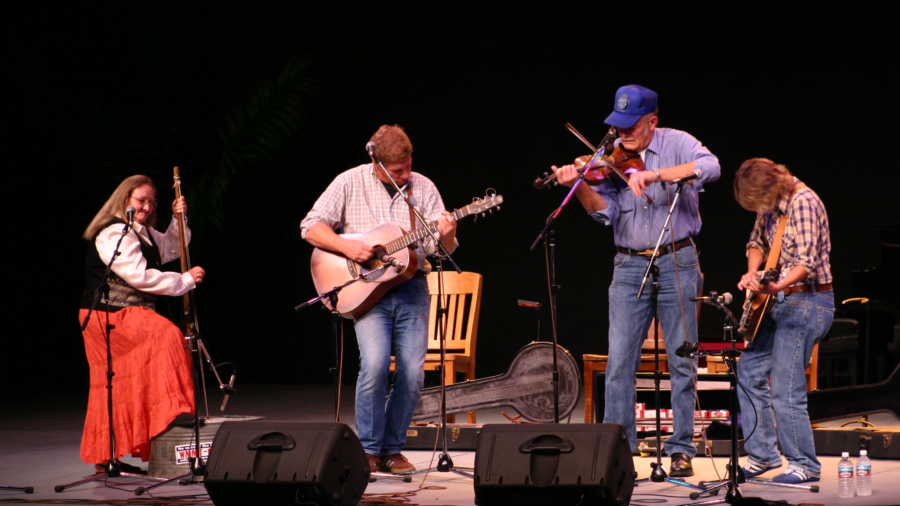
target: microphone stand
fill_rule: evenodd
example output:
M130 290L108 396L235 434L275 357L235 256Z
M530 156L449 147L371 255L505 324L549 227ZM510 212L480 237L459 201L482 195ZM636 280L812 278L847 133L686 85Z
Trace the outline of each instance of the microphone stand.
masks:
M54 487L55 492L59 493L66 489L107 478L113 478L122 476L129 477L135 477L152 480L160 480L164 478L149 477L145 475L121 471L115 456L115 439L113 423L113 377L115 373L112 368L111 339L111 331L116 326L109 324L109 297L110 287L108 281L112 265L120 254L119 248L124 238L132 229L132 225L129 221L123 228L113 253L104 273L101 278L100 284L94 293L94 298L87 314L81 326L81 331L85 330L102 294L105 307L105 331L107 358L107 408L110 451L110 458L103 472L98 473L91 477L71 483Z
M721 481L700 482L701 490L690 494L690 499L694 500L707 495L717 495L720 488L727 488L726 498L696 503L687 506L695 506L727 503L732 504L740 500L745 499L739 487L739 483L750 483L809 491L815 493L819 491L818 485L809 486L796 484L776 483L768 479L752 478L746 478L742 469L739 464L738 432L737 421L738 399L737 390L738 386L737 365L737 359L743 352L736 347L737 341L732 330L740 326L731 311L725 306L721 298L715 297L715 292L711 292L712 298L703 302L717 308L725 314L725 321L723 325L723 339L731 342L731 348L715 352L691 352L689 357L721 356L726 366L730 384L729 391L729 396L731 415L731 430L730 461L726 468L726 479ZM763 500L767 504L783 504L783 502Z
M559 376L558 353L557 314L557 295L560 287L556 284L555 273L555 240L550 231L557 218L571 199L579 185L583 182L588 169L604 154L607 145L604 141L600 147L596 148L592 158L581 173L560 205L548 218L543 228L530 247L529 251L534 251L540 242L545 242L545 254L547 258L548 280L550 291L550 308L553 344L553 356L552 381L554 400L554 421L558 424L560 420L559 413ZM607 138L611 135L607 133Z
M442 452L439 457L437 466L433 468L402 473L399 475L411 479L409 475L425 473L433 471L442 472L452 472L468 478L474 478L473 474L456 469L448 452L446 421L446 400L445 396L446 382L444 371L446 366L446 323L448 312L443 305L443 270L440 262L438 262L438 292L436 313L438 321L440 349L440 372L441 410L439 432L439 438L442 443ZM369 155L408 206L421 225L429 234L436 247L440 253L439 257L448 259L458 273L462 273L461 269L444 246L437 238L427 222L404 192L400 188L374 152L374 144L371 149L367 149Z
M654 314L654 349L655 369L654 373L656 414L656 450L657 462L650 464L653 469L649 480L655 482L661 482L665 481L679 485L703 490L702 488L684 481L669 478L662 464L661 419L661 402L660 395L661 373L659 365L659 322L658 303L659 281L659 268L655 263L665 234L669 229L673 213L681 194L685 180L681 180L675 183L676 187L675 195L668 209L666 220L661 230L653 251L648 260L648 265L635 298L640 299L648 279L652 276L653 280L651 287L651 304Z

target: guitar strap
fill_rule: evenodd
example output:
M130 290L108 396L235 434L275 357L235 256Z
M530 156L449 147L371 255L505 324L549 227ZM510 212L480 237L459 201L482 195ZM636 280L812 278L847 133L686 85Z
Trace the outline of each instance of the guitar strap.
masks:
M786 228L786 224L789 218L787 214L784 214L780 219L774 240L768 256L764 270L766 271L776 267L780 257L783 236ZM790 204L797 189L804 187L806 184L800 183L793 188L789 198L788 211L790 208Z

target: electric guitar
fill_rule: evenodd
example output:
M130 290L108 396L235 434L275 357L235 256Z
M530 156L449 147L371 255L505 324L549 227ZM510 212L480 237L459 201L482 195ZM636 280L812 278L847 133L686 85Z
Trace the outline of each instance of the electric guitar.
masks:
M745 340L752 342L755 338L763 318L771 307L774 301L773 295L760 293L756 294L747 289L745 301L743 305L743 313L739 323L738 333L744 336ZM766 271L759 277L758 282L762 285L766 285L777 280L779 274L777 269L773 268Z
M396 223L386 222L365 233L355 234L343 234L342 237L376 245L374 258L364 263L357 263L340 254L318 248L314 249L311 260L311 271L316 291L320 295L365 274L372 273L360 281L344 287L338 294L337 307L333 308L330 301L322 300L328 308L335 309L344 318L358 318L372 308L389 289L412 278L417 269L416 242L437 232L437 221L432 221L427 226L406 234ZM451 213L456 221L470 215L484 214L503 203L503 196L494 194L480 199L476 198L472 203ZM385 263L382 259L386 254L399 262L399 268L392 265L382 267Z

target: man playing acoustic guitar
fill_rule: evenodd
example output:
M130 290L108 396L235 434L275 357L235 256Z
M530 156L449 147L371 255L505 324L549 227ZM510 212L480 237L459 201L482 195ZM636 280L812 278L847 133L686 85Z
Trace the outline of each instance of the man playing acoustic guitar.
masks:
M824 205L815 192L793 177L786 167L761 157L744 161L736 175L734 185L736 199L742 208L759 213L747 247L748 268L738 284L739 289L776 296L770 310L764 317L754 341L744 351L738 363L739 396L748 462L744 469L745 477L753 477L782 466L782 459L776 447L776 422L778 440L789 465L787 471L772 478L775 482L792 484L819 480L822 464L816 459L813 436L807 409L807 387L804 373L815 345L828 332L834 317L834 302L829 258L831 248L828 219ZM776 282L760 284L758 272L772 249L780 246L774 241L783 217L784 224L777 269L780 275Z
M368 458L370 469L398 473L413 471L415 467L400 453L405 444L407 431L419 399L424 382L424 363L427 351L427 334L430 298L423 264L425 256L437 252L430 238L416 243L418 270L413 278L390 289L372 309L353 320L360 350L360 370L357 384L355 421L357 432ZM300 225L302 238L318 248L341 254L348 259L361 263L372 259L377 245L337 235L338 228L345 234L365 233L383 223L394 222L407 232L422 225L415 223L406 203L375 163L368 163L339 174L316 202ZM402 191L407 194L427 221L437 221L437 237L449 252L456 248L456 222L445 208L438 190L428 178L412 171L412 144L400 126L383 125L370 139L376 145L375 153ZM392 351L397 359L389 398L385 401Z

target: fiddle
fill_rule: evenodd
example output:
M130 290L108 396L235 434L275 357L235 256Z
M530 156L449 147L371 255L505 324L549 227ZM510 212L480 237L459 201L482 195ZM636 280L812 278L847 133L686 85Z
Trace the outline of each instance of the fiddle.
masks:
M606 183L612 180L612 175L616 175L627 184L628 180L627 174L646 170L643 160L638 152L629 150L619 145L614 147L609 155L601 155L593 165L584 172L584 167L595 156L584 156L576 158L575 163L576 168L580 173L584 173L584 179L589 185L594 186ZM532 185L537 189L541 189L558 184L556 174L549 174L545 171L542 177L536 178ZM605 154L616 137L617 131L615 126L611 126L601 143L601 148ZM570 132L596 153L598 150L568 122L566 126ZM645 193L641 195L647 203L653 204L654 200Z
M628 179L626 175L636 172L646 170L643 161L638 153L616 145L610 155L603 155L589 168L585 169L586 164L593 158L589 155L580 156L574 160L575 169L584 174L584 179L589 185L594 186L607 183L612 177L617 176L627 183ZM553 185L557 185L556 174L549 174L545 172L543 177L536 178L532 185L537 189L542 189Z

